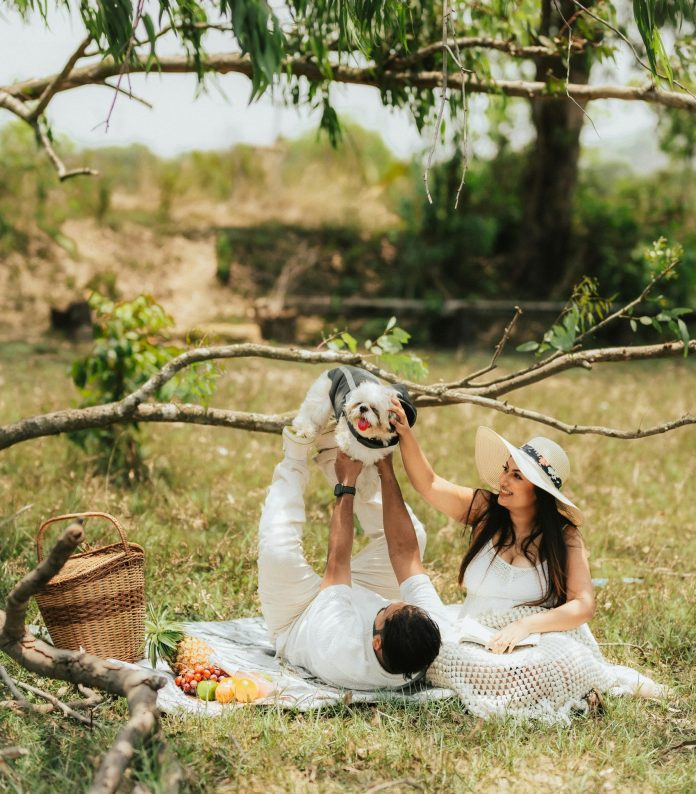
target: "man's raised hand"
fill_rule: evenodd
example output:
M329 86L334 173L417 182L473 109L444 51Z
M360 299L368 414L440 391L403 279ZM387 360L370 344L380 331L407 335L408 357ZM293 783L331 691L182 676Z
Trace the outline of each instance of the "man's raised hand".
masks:
M344 485L355 486L356 480L362 469L363 465L361 461L354 460L347 456L343 451L339 450L335 462L335 470L337 479L339 483Z
M375 465L380 476L381 477L389 474L393 474L393 455L389 453L389 455L385 457L378 460Z

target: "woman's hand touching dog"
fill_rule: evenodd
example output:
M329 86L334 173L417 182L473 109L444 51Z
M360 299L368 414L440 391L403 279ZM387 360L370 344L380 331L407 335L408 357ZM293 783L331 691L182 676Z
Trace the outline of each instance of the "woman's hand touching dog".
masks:
M411 433L412 432L404 409L398 398L393 397L390 411L393 415L392 423L395 432L399 435L400 438Z

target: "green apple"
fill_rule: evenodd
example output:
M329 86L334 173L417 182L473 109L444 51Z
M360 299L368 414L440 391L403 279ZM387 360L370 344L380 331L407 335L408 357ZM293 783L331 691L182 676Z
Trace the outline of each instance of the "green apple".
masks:
M202 680L197 683L196 694L200 699L207 701L215 700L215 691L218 685L217 682L208 680Z

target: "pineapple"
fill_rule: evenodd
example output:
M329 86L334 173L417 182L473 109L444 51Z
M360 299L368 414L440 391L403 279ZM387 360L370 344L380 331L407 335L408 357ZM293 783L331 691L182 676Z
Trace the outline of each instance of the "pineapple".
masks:
M177 647L176 658L174 666L177 673L181 673L187 670L193 670L199 667L206 667L211 664L211 657L213 653L213 648L204 640L190 636L183 636Z
M171 618L166 605L156 609L150 605L145 623L146 655L151 665L155 667L159 660L164 661L178 673L198 667L209 665L213 649L206 641L191 636L185 635L182 624Z

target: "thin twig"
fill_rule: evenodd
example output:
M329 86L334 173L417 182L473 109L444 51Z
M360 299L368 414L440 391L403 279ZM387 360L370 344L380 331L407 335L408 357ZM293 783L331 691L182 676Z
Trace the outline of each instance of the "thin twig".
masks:
M429 175L440 132L441 123L443 118L445 105L447 100L448 64L449 63L447 42L448 28L449 4L448 0L444 0L443 4L442 19L442 79L440 97L440 103L431 147L428 154L426 168L424 174L424 183L428 201L432 206L433 202L429 186Z
M22 694L19 690L15 682L11 677L4 666L0 663L0 678L11 694L13 698L18 704L20 708L25 708L30 705L26 698Z
M137 28L142 17L145 0L138 0L130 36L125 55L124 56L121 68L119 71L115 88L114 95L105 120L101 123L105 126L105 132L108 132L111 118L114 110L119 93L129 93L121 90L121 83L124 75L128 68L134 45L137 41L135 37Z
M51 162L58 174L60 181L64 181L72 177L82 175L94 175L99 173L89 168L84 168L68 171L62 161L53 148L51 141L42 124L40 118L34 118L31 112L21 100L4 90L0 89L0 108L5 108L31 126L34 131L38 144L45 149ZM61 89L62 82L53 80L48 84L53 86L54 93Z
M461 146L462 160L462 168L460 181L455 198L454 209L458 209L460 196L464 186L469 162L469 109L468 98L466 90L466 80L462 79L461 86L462 103L464 116L464 134ZM457 40L454 36L454 24L452 18L452 13L449 16L449 26L454 39L455 54L448 48L458 67L463 75L471 70L466 70L461 60L459 46Z
M598 138L601 138L594 122L592 118L582 105L576 99L570 95L568 88L570 84L571 61L572 29L570 24L566 19L560 6L558 0L553 0L555 6L558 13L568 28L567 64L566 65L566 95L570 101L574 103L583 114L590 122Z
M81 684L78 684L78 690L85 695L84 699L68 702L67 706L73 709L79 710L86 709L91 709L104 702L104 697L95 690L87 687Z
M646 652L644 647L633 643L621 642L601 642L597 644L602 647L627 647L635 649L645 654Z
M74 177L84 175L98 175L99 171L86 167L68 170L54 149L48 136L39 119L32 123L38 143L43 147L57 172L60 181L62 182Z
M674 259L659 273L654 275L638 297L634 299L583 333L576 337L575 343L578 344L589 335L593 335L600 329L605 327L610 323L619 318L639 304L651 293L655 286L674 270L681 260Z
M641 67L652 75L653 73L651 67L641 59L635 47L625 34L622 33L619 29L597 15L577 0L572 0L575 4L592 18L613 32L623 41L628 45L636 61ZM688 87L673 78L671 80L668 76L656 71L655 76L670 83L678 87L688 94L692 98L696 99L696 95L691 92Z
M504 348L519 317L523 312L521 308L515 305L515 313L513 317L505 328L502 336L495 348L491 361L486 367L480 369L458 381L442 385L449 387L460 387L471 383L478 378L493 370L497 365L496 363Z
M69 707L68 705L53 695L39 688L23 682L17 681L18 686L44 699L62 711L64 715L78 721L91 727L93 723L92 719L83 715Z
M40 96L36 105L31 112L29 116L29 121L36 121L45 110L53 97L57 92L63 82L68 76L75 66L78 60L83 57L88 46L92 40L92 36L90 33L79 45L67 61L60 72L55 76Z
M677 266L680 260L673 260L659 273L654 275L638 297L629 302L580 335L575 338L576 348L581 341L622 316L628 311L641 303L652 291L657 283ZM552 362L565 354L564 351L557 350L552 354L523 369L497 379L489 381L482 385L486 387L498 386L504 384L545 367ZM565 312L565 308L561 315Z
M130 99L143 105L149 109L153 109L154 106L147 100L135 94L130 90L123 89L117 84L111 84L105 79L102 84L102 85L126 96Z
M675 745L669 747L662 751L664 756L672 752L677 751L683 749L696 749L696 739L689 739L681 742Z
M1 527L16 520L22 514L33 508L34 504L25 505L13 514L4 518L0 522L0 527Z

